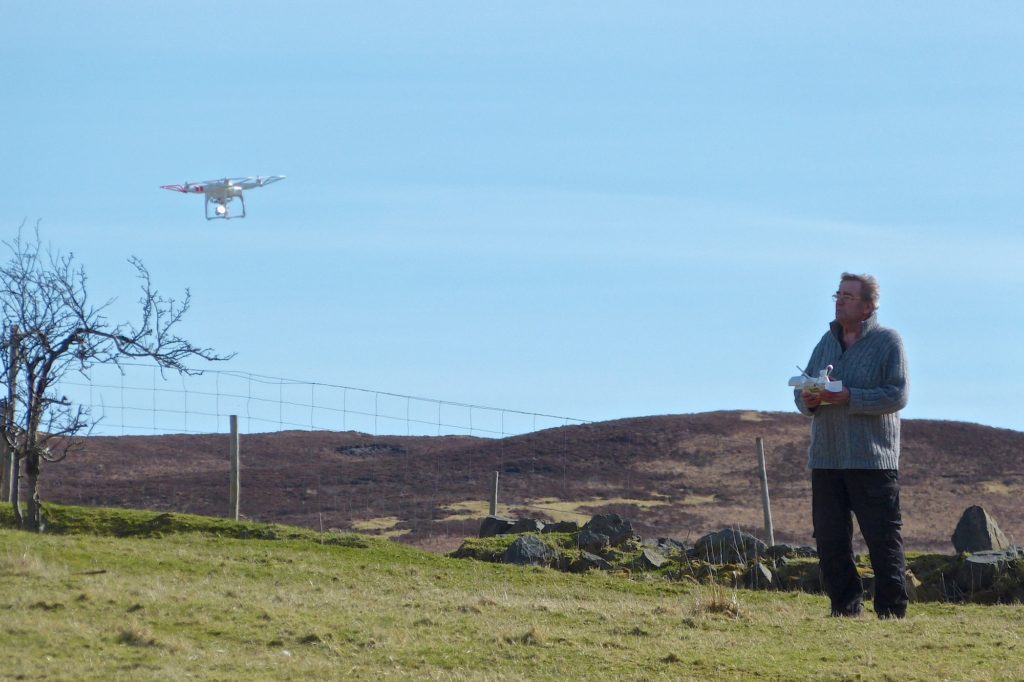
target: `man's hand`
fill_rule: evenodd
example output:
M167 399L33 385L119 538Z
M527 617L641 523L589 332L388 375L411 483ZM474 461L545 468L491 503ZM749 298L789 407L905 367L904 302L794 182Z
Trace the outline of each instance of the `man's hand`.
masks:
M803 390L801 393L801 398L806 408L813 410L822 404L821 395L821 391L813 391Z
M851 398L851 394L848 388L844 387L840 392L833 392L825 390L820 393L820 402L824 404L837 405L846 405L850 403Z

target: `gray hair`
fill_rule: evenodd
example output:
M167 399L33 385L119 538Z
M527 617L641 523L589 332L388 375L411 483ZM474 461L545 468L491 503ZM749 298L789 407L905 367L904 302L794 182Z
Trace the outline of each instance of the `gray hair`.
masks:
M877 310L879 306L880 290L878 281L874 276L866 274L852 274L845 271L841 276L841 283L847 281L855 281L861 283L862 299L868 302L872 305L873 310Z

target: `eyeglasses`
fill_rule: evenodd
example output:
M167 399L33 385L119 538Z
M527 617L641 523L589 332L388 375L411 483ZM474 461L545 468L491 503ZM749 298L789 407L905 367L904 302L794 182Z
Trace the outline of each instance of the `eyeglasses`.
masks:
M862 298L846 293L835 292L832 296L832 301L837 301L841 300L845 303L848 303L860 300L864 300Z

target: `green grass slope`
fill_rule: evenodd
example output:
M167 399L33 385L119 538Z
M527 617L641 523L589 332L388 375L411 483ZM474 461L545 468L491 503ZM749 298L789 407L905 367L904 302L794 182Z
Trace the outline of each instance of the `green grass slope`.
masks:
M47 506L51 533L36 535L4 528L0 535L0 678L36 680L240 680L381 679L450 680L921 679L1024 679L1024 607L914 604L906 621L826 619L824 598L797 593L749 592L671 582L655 577L595 574L577 575L441 557L383 540L180 515ZM0 524L10 526L10 510L3 511Z

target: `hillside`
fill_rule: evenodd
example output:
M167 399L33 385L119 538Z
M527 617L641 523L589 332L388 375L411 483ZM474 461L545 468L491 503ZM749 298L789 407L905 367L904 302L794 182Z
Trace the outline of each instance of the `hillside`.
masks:
M812 544L809 515L810 493L805 463L809 421L796 413L716 412L634 418L547 430L501 440L461 436L420 437L376 436L354 432L285 432L243 435L241 515L252 520L377 533L431 550L450 550L465 536L474 535L486 510L495 471L500 471L499 512L584 521L593 513L615 511L629 517L644 535L694 540L707 531L733 525L764 535L754 439L764 437L777 542ZM902 466L906 542L911 549L951 553L950 535L965 507L978 503L991 512L1012 541L1024 545L1024 521L1019 512L1019 498L1024 489L1024 433L957 422L904 420ZM107 437L89 438L84 450L42 472L43 498L52 502L224 515L227 509L228 436L221 434Z

